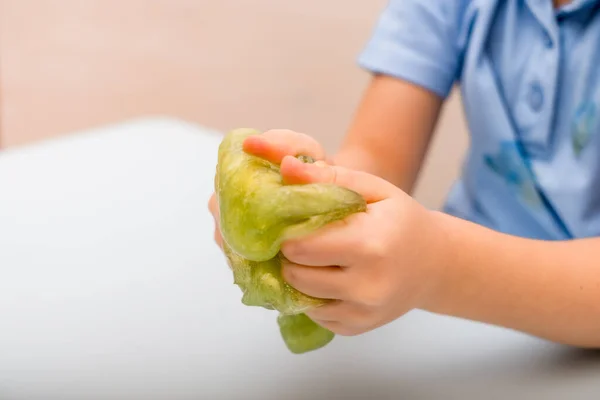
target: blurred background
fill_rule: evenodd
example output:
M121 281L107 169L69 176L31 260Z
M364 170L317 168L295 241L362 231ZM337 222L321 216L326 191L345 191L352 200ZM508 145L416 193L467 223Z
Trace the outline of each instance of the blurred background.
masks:
M348 125L369 76L356 66L356 59L366 42L386 1L306 0L301 2L273 0L0 0L0 146L5 149L56 139L94 127L146 116L166 116L179 118L222 131L237 127L288 128L308 133L322 142L329 151L335 151ZM454 92L444 110L426 166L418 185L416 197L429 207L439 207L460 167L460 162L468 141L459 98Z

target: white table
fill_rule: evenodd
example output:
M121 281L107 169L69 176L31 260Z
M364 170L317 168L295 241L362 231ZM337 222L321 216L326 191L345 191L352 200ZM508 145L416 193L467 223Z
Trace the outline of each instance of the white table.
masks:
M213 223L206 206L212 188L219 134L176 120L145 119L0 153L0 398L4 400L64 400L305 399L600 399L600 358L597 353L577 352L499 328L419 312L415 312L375 332L352 338L338 337L325 349L299 356L290 354L281 341L273 312L243 306L224 259L212 240Z

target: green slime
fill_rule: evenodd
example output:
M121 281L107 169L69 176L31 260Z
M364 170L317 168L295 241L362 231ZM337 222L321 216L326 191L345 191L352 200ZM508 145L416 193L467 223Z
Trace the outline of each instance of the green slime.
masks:
M313 322L304 312L312 308L321 306L331 300L312 297L297 290L285 282L281 273L282 262L286 259L279 250L283 241L309 234L329 223L366 210L366 202L360 194L337 185L320 183L288 185L283 182L278 165L244 152L243 143L248 136L261 134L255 129L236 129L226 134L219 147L217 170L215 178L215 191L220 213L220 229L223 240L223 248L228 264L232 270L235 284L243 291L242 303L247 306L256 306L279 312L278 323L281 335L287 347L292 353L299 354L318 349L328 344L335 337L334 333ZM297 155L304 162L312 162L309 156Z

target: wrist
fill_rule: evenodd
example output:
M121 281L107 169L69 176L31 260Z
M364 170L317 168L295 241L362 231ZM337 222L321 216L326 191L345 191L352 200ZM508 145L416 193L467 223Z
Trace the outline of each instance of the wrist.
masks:
M458 264L456 254L459 251L452 222L448 218L449 216L441 212L433 210L426 210L427 214L427 225L431 228L426 231L428 238L424 252L425 264L429 272L427 279L426 292L424 297L418 308L432 312L436 312L440 309L439 305L445 303L447 299L448 288L452 286L452 282L455 278L456 270Z
M435 211L434 216L438 237L435 249L438 274L435 279L435 287L423 309L431 312L459 317L471 318L476 316L484 299L492 295L489 291L501 281L505 281L511 273L510 265L514 264L515 259L524 258L528 252L527 248L517 244L514 238L462 219L441 212Z

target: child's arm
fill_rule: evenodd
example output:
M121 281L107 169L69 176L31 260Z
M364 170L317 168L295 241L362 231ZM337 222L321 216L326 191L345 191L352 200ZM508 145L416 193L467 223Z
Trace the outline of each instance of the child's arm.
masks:
M341 149L334 158L334 163L351 169L362 170L381 177L410 193L413 188L428 147L442 105L443 99L432 92L408 82L388 76L375 74L362 99Z
M358 64L364 69L373 73L374 77L363 98L340 151L334 159L335 163L352 169L365 171L383 178L399 187L407 193L411 193L437 121L443 100L447 98L454 84L460 79L462 58L469 25L465 23L470 0L390 0L380 16L370 39L358 58Z
M306 164L288 156L282 161L281 171L286 181L297 183L334 183L360 193L369 203L368 211L348 218L341 224L331 224L313 235L284 242L281 250L290 264L284 265L283 274L286 281L306 295L338 300L306 313L311 319L340 335L355 335L377 328L416 308L506 327L553 341L580 347L600 348L600 238L555 242L527 239L508 235L438 212L428 210L389 182L373 175L336 166Z
M437 217L443 230L445 266L440 290L426 307L431 311L507 327L558 342L583 347L600 347L600 238L594 238L560 242L550 242L520 238L499 233L471 223L439 213Z

